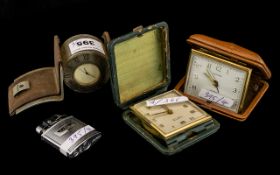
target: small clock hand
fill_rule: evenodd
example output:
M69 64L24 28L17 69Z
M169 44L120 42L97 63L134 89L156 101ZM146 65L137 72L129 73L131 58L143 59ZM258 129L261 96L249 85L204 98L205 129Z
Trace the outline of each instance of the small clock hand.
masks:
M90 76L94 78L97 78L95 76L89 73L88 72L84 66L84 72L85 74Z
M160 114L169 113L166 111L161 111L163 112L151 113L147 113L148 115L155 116Z
M173 114L173 112L170 108L169 109L167 105L163 105L161 106L165 109L168 114Z
M206 76L212 83L212 85L216 88L218 93L219 93L219 88L218 90L219 84L218 82L208 68L206 73L204 73L205 76L206 74Z
M150 115L157 115L165 113L169 114L173 114L173 112L169 107L168 109L167 105L162 105L160 106L166 110L164 111L163 111L155 113L147 113Z
M218 82L217 81L213 82L217 84L216 86L214 85L216 88L218 93L219 93Z
M208 73L209 73L213 80L213 84L216 88L218 93L219 93L219 89L218 86L219 88L219 83L218 82L212 73L209 69L207 69Z
M80 71L86 74L86 72L82 69L79 68Z

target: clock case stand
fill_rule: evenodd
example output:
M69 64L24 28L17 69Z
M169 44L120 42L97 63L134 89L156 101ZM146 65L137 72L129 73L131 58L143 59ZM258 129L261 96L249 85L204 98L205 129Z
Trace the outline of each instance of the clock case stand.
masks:
M108 50L111 75L111 84L114 100L117 106L124 110L123 115L124 121L134 130L163 154L168 155L174 154L192 145L214 133L219 129L219 123L213 119L214 121L214 126L207 128L203 128L195 127L183 133L186 134L193 131L192 136L180 142L168 147L146 129L141 123L141 122L128 107L140 101L153 97L166 91L171 80L170 65L170 57L168 27L167 23L162 22L144 28L140 26L136 28L132 32L118 38L111 40L108 32L104 32L103 37ZM154 40L149 37L152 31L157 32ZM195 132L195 129L200 130L200 132ZM149 42L149 39L153 40ZM159 52L157 54L155 50Z
M59 40L58 36L54 36L54 61L55 67L46 67L37 69L24 74L19 77L9 86L8 91L8 99L9 111L10 117L21 112L36 105L48 102L58 101L62 101L64 99L63 78L63 72L61 62L61 57L59 44Z
M247 94L245 101L245 105L241 112L237 113L220 107L210 102L208 102L197 97L192 96L185 94L186 96L199 105L205 108L220 114L224 116L229 117L238 121L245 121L261 99L267 90L269 86L267 80L271 78L271 73L269 69L265 63L260 56L256 53L237 45L233 43L223 41L199 34L195 34L186 39L193 49L200 50L203 52L217 56L221 56L235 63L244 65L253 69L251 79L249 83ZM179 91L183 92L186 78L185 75L178 83L175 88Z

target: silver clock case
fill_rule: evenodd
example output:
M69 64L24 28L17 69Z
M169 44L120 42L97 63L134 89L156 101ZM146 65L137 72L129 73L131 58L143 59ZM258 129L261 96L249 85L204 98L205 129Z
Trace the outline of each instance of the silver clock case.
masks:
M53 146L57 149L59 149L61 153L68 157L72 158L77 156L83 152L89 149L96 141L100 139L101 133L89 125L86 124L77 119L73 116L61 115L55 115L48 119L36 128L36 132L41 135L41 139L45 141Z

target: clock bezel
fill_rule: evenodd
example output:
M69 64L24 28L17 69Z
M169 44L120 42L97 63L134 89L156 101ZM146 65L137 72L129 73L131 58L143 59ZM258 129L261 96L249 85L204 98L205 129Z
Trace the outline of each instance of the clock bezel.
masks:
M81 54L76 54L63 65L64 69L64 81L67 86L73 90L77 92L88 93L96 90L102 86L103 84L107 82L108 78L108 64L106 59L100 56L96 56L96 55L89 51L86 51ZM74 77L74 73L79 66L83 65L84 64L92 64L99 68L100 74L100 76L98 80L94 83L90 85L84 85L77 82Z

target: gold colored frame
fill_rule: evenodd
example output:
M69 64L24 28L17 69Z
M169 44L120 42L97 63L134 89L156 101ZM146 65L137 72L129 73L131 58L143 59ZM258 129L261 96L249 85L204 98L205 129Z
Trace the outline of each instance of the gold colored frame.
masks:
M191 49L191 53L189 59L187 72L186 77L186 83L184 87L188 84L190 77L190 75L192 64L191 64L193 60L192 57L193 53L195 53L199 55L205 56L208 58L210 58L222 63L227 64L238 69L244 70L247 73L244 86L243 87L243 91L241 97L241 98L238 109L238 113L243 109L246 98L247 93L249 85L250 79L252 73L252 69L248 67L230 61L222 56L218 57L218 56L211 55L202 51L194 49ZM219 106L221 105L216 105ZM230 111L232 111L231 109ZM233 112L235 112L234 110Z

